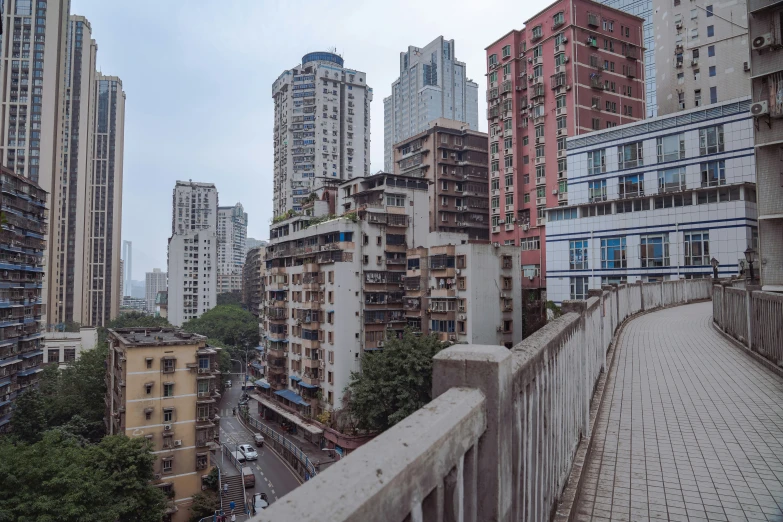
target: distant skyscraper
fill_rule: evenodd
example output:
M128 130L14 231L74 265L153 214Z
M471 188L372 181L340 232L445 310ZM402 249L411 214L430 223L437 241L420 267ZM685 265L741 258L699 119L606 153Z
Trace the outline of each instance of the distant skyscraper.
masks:
M132 242L130 241L122 240L122 247L123 273L122 277L123 279L123 288L124 296L130 296L132 286L131 282L132 278Z
M167 288L167 273L155 267L152 272L146 272L146 279L145 293L146 303L146 309L149 314L154 314L155 310L155 302L157 294L162 291L165 292Z
M643 43L645 50L644 54L646 109L648 118L658 116L658 111L656 79L656 44L653 32L653 0L596 0L597 2L639 17L644 19L643 28Z
M248 217L240 202L233 207L218 207L218 225L217 229L218 239L218 272L217 293L223 293L242 290L242 273L246 255L245 250L246 246Z
M94 146L90 164L89 211L87 249L86 256L88 267L85 292L87 296L85 314L93 326L101 326L118 315L120 302L120 283L119 252L121 237L122 194L123 172L125 97L119 77L98 74L95 80L94 116L92 133ZM128 278L131 274L130 246L129 241Z
M384 171L393 172L394 145L427 129L428 123L441 117L467 123L471 130L478 130L478 84L466 78L466 64L455 59L455 40L447 40L440 36L423 48L409 47L407 52L400 53L400 76L392 85L392 95L384 99Z
M172 231L168 247L168 318L171 323L178 326L191 319L198 317L216 305L218 240L217 235L217 222L218 194L214 184L186 181L177 181L173 192Z
M246 240L245 251L245 255L252 249L261 246L266 246L267 241L263 240L260 240L248 237Z
M280 216L289 210L300 211L303 201L316 189L322 187L327 180L337 182L370 173L370 105L373 90L367 86L365 73L345 68L343 57L327 52L313 52L302 57L302 64L283 72L273 84L272 91L275 106L273 136L274 144L274 216Z

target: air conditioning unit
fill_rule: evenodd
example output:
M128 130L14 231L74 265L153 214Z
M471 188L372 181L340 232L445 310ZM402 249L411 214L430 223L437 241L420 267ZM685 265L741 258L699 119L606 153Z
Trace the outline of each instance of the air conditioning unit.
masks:
M562 61L564 63L568 63L569 59L569 57L567 56L565 56Z
M377 347L382 347L384 346L384 342L382 341L378 341L377 343Z
M527 224L522 225L523 231L528 231L529 229L529 225Z
M522 89L522 87L520 86L516 86L516 90L519 91L523 90Z
M494 242L493 245L493 247L497 248L501 245L497 242Z
M182 446L182 440L174 440L174 447L178 447Z
M571 90L571 85L566 85L566 90L569 91Z
M750 67L749 62L744 62L743 67L744 71L746 72L750 72Z
M772 46L774 43L773 35L771 33L768 33L755 37L752 42L752 49L755 50L760 51Z
M532 280L536 277L533 275L529 275L528 278L530 281L534 281Z
M172 429L172 425L170 424L164 424L163 427L164 427L164 431L171 431Z
M769 109L767 101L759 101L761 102L756 102L751 105L750 111L753 116L760 116L764 115L769 114Z
M466 315L464 314L460 314L459 317L460 320L466 320Z
M561 41L562 43L566 43L568 42L568 38L567 37L563 37Z
M498 224L502 225L505 224L505 220L500 220L499 219Z
M455 271L456 275L460 275L461 273L461 269L456 269Z
M557 195L558 193L558 189L553 189L552 193L553 195Z
M161 474L154 474L153 476L153 480L160 480L161 478Z
M592 104L592 109L596 110L600 109L599 108L598 104Z
M501 332L503 331L503 327L501 326L497 326L496 329L497 332Z

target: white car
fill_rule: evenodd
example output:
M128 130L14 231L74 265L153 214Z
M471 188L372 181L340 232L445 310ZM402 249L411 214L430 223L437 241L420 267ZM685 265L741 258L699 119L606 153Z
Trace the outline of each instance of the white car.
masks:
M253 460L257 460L258 454L256 450L249 444L243 444L239 446L239 450L244 456L247 461Z
M231 380L227 380L226 383L226 387L232 387L232 382Z

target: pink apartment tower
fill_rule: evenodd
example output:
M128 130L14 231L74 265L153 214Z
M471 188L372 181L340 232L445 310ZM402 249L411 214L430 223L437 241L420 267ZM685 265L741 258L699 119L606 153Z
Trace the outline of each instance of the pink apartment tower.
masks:
M644 119L645 105L643 54L643 19L589 0L559 0L527 20L523 29L511 31L487 47L487 112L490 141L490 240L496 244L521 246L523 300L528 308L525 312L525 336L541 326L545 295L545 210L568 202L566 138Z

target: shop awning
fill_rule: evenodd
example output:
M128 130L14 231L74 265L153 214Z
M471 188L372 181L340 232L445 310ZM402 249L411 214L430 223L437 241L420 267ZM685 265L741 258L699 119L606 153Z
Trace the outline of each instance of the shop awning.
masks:
M280 396L289 401L295 404L304 405L309 405L301 396L290 390L285 389L281 390L275 392L275 394Z
M316 436L323 434L323 429L309 423L295 414L286 410L274 400L258 394L250 394L250 396L258 401L266 407L282 417L295 424L305 430L309 433Z
M303 381L300 381L299 380L298 385L304 388L312 389L316 389L320 387L316 385L311 385Z
M271 385L267 382L263 380L258 380L253 383L260 388L269 389L271 388Z

